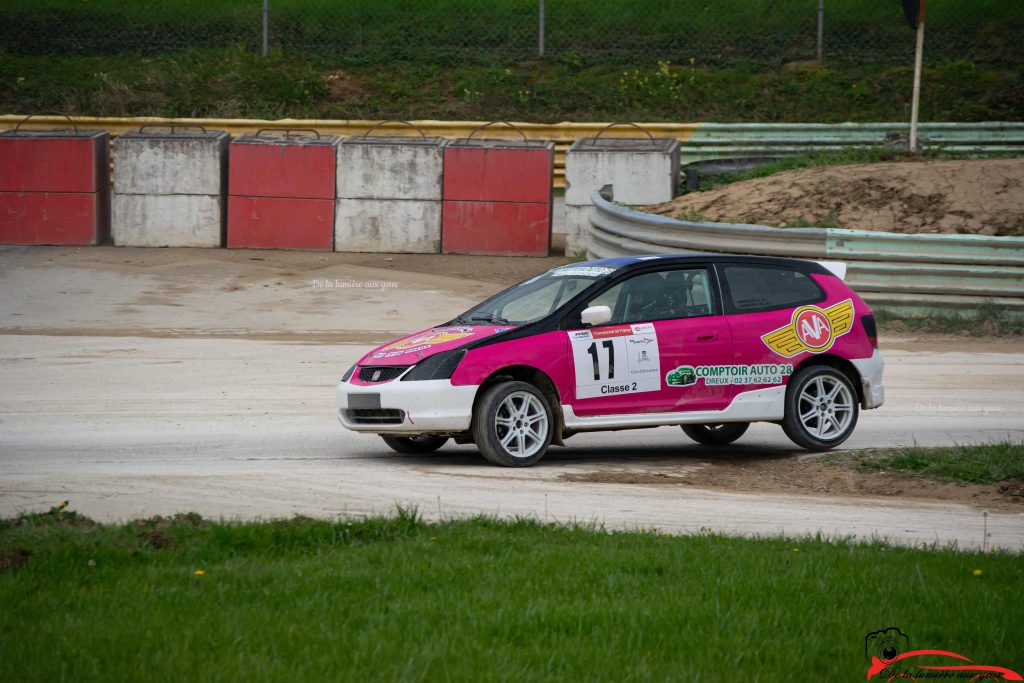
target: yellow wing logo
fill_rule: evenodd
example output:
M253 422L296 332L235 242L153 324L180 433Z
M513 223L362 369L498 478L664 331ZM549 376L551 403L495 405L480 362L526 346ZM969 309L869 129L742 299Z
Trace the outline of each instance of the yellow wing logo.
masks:
M762 341L772 350L782 356L789 358L803 352L821 353L829 349L837 338L847 333L852 329L854 317L854 306L851 298L825 309L814 306L805 306L795 309L790 323L762 336Z
M854 317L854 306L851 299L849 299L824 310L824 313L830 321L833 339L849 332L852 328Z

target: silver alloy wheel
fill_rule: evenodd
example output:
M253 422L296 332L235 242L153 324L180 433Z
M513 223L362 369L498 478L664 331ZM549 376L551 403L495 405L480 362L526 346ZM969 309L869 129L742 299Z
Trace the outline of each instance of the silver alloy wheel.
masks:
M849 388L839 379L826 375L821 375L808 382L800 394L797 403L800 422L809 434L820 440L828 441L841 437L850 425L854 414L854 398Z
M526 391L517 391L508 395L500 404L494 418L495 433L501 445L508 454L517 458L526 458L532 456L545 445L548 429L548 420L547 411L539 398Z

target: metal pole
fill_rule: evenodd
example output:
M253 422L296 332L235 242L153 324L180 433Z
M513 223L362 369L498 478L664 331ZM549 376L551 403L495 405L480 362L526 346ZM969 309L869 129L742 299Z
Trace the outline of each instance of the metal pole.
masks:
M269 49L269 0L263 0L262 27L262 55L267 57Z
M545 0L539 0L539 24L538 47L538 53L540 57L543 57L545 53Z
M909 139L909 150L912 154L917 152L917 141L919 106L920 87L925 23L925 10L926 0L921 0L916 40L914 76L913 86L911 120Z
M817 25L817 61L820 65L823 60L823 33L824 11L824 0L818 0Z

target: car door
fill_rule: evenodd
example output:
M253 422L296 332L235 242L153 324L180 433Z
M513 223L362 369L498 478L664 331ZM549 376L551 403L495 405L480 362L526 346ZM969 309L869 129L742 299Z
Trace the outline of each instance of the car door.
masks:
M812 277L791 266L742 263L721 263L717 267L723 290L723 301L735 342L733 364L743 374L734 380L736 393L787 384L795 363L802 358L806 348L826 350L840 330L829 322L829 311L820 309L816 304L826 306L826 293ZM798 340L794 347L786 346L791 337ZM852 317L852 302L841 302L840 308L847 303ZM835 310L837 316L843 310Z
M570 346L569 359L573 390L570 402L576 414L582 416L706 410L719 410L727 406L731 396L729 385L707 382L697 376L701 367L728 364L733 354L732 332L721 312L712 269L704 264L644 272L621 281L587 302L586 306L605 305L612 309L612 319L604 325L588 327L578 324L568 330Z

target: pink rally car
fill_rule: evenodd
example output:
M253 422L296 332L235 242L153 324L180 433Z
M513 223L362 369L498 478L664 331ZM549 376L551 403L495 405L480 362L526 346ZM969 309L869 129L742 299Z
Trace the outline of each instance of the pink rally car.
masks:
M339 420L349 430L380 434L391 448L404 453L432 453L453 437L458 443L475 443L486 459L503 466L528 466L538 461L550 446L580 432L679 425L688 436L705 445L724 445L737 440L754 420L778 423L793 442L809 450L825 450L844 442L854 429L860 408L876 408L884 402L883 369L872 310L842 281L845 265L778 258L699 254L675 254L598 260L561 266L511 287L448 322L372 350L347 371L337 386Z

